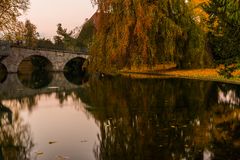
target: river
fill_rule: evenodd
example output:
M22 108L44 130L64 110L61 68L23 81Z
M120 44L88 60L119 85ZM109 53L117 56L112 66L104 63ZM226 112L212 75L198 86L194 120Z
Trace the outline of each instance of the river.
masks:
M6 76L0 83L0 160L56 160L60 159L81 160L141 160L202 159L206 160L215 159L240 159L240 86L216 82L168 78L136 79L125 77L113 77L99 78L93 77L85 78L73 77L59 73L35 73L31 75L23 75L11 74Z

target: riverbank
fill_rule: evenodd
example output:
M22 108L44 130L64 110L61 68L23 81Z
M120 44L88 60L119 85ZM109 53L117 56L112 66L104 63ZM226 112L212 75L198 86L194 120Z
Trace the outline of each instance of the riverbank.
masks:
M218 74L218 72L219 68L198 69L190 69L180 70L175 68L174 64L169 64L171 65L157 65L156 67L150 68L146 67L142 67L127 69L126 68L120 71L121 75L130 77L135 78L177 78L194 79L212 81L222 82L236 84L240 84L240 70L235 71L232 78L228 79Z

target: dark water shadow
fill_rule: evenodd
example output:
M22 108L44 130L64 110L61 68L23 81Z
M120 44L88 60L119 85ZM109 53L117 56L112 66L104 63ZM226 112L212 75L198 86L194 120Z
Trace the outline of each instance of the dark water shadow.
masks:
M75 85L81 85L87 82L88 81L88 77L86 73L84 72L77 72L79 73L75 72L64 72L64 75L67 80L71 83Z
M7 78L7 69L4 65L0 63L0 83L4 83L4 82Z
M47 87L51 82L53 78L53 76L52 72L45 70L35 70L31 73L18 73L18 77L21 83L26 87L33 89L39 89Z

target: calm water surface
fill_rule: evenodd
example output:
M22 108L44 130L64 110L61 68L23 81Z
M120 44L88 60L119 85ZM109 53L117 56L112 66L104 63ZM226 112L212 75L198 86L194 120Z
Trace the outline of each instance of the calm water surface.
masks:
M140 160L179 159L183 160L192 159L202 159L206 160L217 159L240 159L240 86L221 83L192 80L174 79L135 79L119 77L113 78L74 78L68 75L47 73L35 73L31 75L10 74L0 84L0 160L59 160L63 159L78 160Z

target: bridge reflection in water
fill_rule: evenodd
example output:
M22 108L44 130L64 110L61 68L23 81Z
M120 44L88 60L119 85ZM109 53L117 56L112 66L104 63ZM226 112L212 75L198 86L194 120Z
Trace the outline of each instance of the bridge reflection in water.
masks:
M48 72L44 70L39 70L41 71L35 71L31 73L33 74L9 74L5 76L6 78L0 84L0 100L9 99L13 99L23 97L31 96L43 93L50 93L56 91L70 90L78 88L82 86L86 81L87 83L87 77L81 76L83 77L76 76L75 78L69 79L69 77L65 77L64 73L60 72L58 73Z

